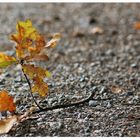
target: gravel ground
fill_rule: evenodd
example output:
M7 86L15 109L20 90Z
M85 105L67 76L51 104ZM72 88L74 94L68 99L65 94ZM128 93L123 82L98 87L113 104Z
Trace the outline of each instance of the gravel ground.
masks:
M34 119L27 120L13 127L9 133L1 136L83 136L140 136L140 54L140 31L133 29L133 23L140 20L139 12L140 4L81 4L67 4L61 3L59 4L0 4L0 22L1 28L0 35L0 50L5 51L9 54L15 54L11 50L14 46L9 40L7 36L15 31L15 25L17 20L23 20L30 18L34 24L46 37L51 33L56 32L60 32L63 36L57 48L50 51L50 61L45 64L52 73L52 77L46 80L50 87L49 95L46 99L40 100L36 94L35 96L41 104L50 106L58 104L63 104L69 102L73 102L87 97L91 92L95 92L95 96L89 102L79 106L39 113L32 116ZM28 94L28 86L18 67L13 67L13 69L8 70L0 75L0 89L5 88L15 97L15 101L17 105L17 112L22 113L26 111L29 107L33 105L33 101ZM98 31L96 27L99 27Z

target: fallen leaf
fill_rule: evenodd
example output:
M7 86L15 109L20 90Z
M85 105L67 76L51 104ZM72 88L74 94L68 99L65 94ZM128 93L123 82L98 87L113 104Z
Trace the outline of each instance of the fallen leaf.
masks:
M90 34L101 34L105 31L101 28L99 27L95 27L90 30Z
M2 91L0 91L0 111L8 111L12 112L16 110L16 107L13 101L13 96L12 98L9 94L8 96L8 92L4 90Z
M52 38L47 44L45 47L46 48L50 48L48 47L52 48L56 47L56 46L59 41L61 37L61 34L57 33L55 33Z
M9 132L13 126L17 121L17 116L11 116L11 117L1 120L0 121L0 134L5 134Z
M140 22L136 22L135 24L134 22L134 28L139 30L140 28Z
M123 89L121 87L114 85L111 87L111 91L114 93L118 93L116 94L123 92Z

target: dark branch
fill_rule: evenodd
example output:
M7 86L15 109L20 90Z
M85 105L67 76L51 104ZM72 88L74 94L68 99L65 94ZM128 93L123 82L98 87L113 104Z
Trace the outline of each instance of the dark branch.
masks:
M37 106L41 111L43 109L37 102L34 97L32 93L32 90L30 81L27 76L24 72L23 68L22 71L29 86L30 92L29 91L30 95Z
M29 92L31 97L32 97L33 100L39 109L40 110L37 110L31 113L33 114L46 111L57 109L71 107L72 106L76 106L84 103L89 101L90 100L91 100L95 93L96 92L92 92L87 98L73 103L67 104L58 105L50 107L42 108L37 102L34 97L32 93L32 90L30 81L27 76L24 72L23 68L22 67L22 71L29 86L30 92ZM22 63L21 64L22 66Z
M32 112L32 114L33 114L46 111L57 109L71 107L71 106L75 106L88 102L90 100L91 100L95 93L94 92L90 94L86 99L80 100L80 101L69 104L58 105L50 107L48 107Z

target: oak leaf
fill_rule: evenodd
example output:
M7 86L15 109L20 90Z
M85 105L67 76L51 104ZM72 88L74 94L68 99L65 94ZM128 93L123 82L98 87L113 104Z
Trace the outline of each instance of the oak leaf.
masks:
M17 116L11 116L11 117L3 119L4 120L0 120L0 134L5 134L9 132L13 126L17 121Z
M1 52L0 53L0 68L4 68L12 64L17 62L17 61L14 57L10 56L7 55Z
M32 88L32 92L38 92L40 96L44 97L44 95L45 97L48 92L48 85L43 81L44 80L39 77L34 77L33 82L34 80L34 86Z
M23 59L28 62L35 61L45 61L49 60L49 57L45 54L36 54L38 55L31 56L27 56Z
M51 75L49 71L44 69L40 67L35 66L32 64L24 64L23 67L24 72L32 79L34 79L32 78L37 76L41 78L50 77L50 75Z
M16 110L16 107L13 101L13 99L9 94L8 96L8 92L4 90L2 91L0 91L0 111L8 111L12 112Z

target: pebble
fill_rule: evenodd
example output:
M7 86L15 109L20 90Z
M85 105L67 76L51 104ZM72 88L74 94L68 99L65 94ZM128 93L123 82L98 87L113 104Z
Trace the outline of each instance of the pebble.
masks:
M96 107L98 104L98 102L93 100L90 100L89 102L89 106L94 107Z
M80 87L83 89L85 87L85 83L80 83Z
M52 130L56 131L60 129L62 127L62 123L60 122L49 122L49 124Z
M111 103L109 102L108 102L106 107L108 108L108 109L112 107Z
M136 63L132 63L134 64L131 64L132 69L133 68L137 68L137 64Z
M106 91L106 87L103 86L99 92L101 94L102 94Z

